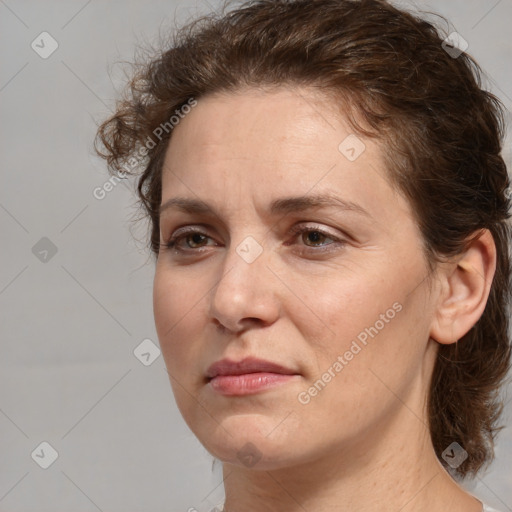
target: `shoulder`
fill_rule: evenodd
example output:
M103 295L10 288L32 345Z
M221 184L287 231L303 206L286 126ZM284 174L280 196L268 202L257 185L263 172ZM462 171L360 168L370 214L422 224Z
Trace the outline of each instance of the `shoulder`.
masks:
M483 502L483 505L482 512L501 512L496 509L491 507ZM216 506L212 508L209 512L222 512L224 503L222 502Z

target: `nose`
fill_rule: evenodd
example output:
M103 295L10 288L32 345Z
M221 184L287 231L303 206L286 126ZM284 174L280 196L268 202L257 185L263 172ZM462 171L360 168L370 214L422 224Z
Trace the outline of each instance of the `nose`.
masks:
M237 333L255 324L269 325L277 319L280 313L279 290L279 280L270 268L271 257L270 249L262 247L253 237L247 237L238 244L232 244L227 251L223 264L219 268L219 280L212 290L210 302L210 316L221 326L229 331Z

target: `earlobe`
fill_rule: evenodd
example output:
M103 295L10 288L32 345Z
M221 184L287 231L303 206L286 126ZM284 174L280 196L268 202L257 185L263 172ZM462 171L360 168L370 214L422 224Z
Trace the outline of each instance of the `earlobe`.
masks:
M458 260L445 266L438 274L441 281L441 291L438 298L438 303L433 318L430 334L431 338L443 344L449 344L457 341L461 338L477 323L485 308L496 268L496 247L492 236L489 230L485 229L472 241L463 255Z

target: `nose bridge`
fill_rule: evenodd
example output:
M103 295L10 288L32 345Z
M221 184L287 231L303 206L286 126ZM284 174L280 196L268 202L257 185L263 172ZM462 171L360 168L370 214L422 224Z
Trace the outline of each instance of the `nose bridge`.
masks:
M226 251L226 255L222 267L222 274L212 292L211 301L211 315L216 318L219 322L232 330L237 330L241 327L240 322L245 318L258 319L269 323L278 312L272 281L272 274L267 267L270 260L270 250L267 244L263 244L263 235L258 236L261 242L254 235L246 235L241 239L235 240Z

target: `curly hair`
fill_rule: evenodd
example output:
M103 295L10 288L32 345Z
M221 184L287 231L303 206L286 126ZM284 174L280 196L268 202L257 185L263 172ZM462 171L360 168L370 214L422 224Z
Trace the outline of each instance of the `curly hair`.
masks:
M236 91L246 87L307 86L322 89L348 111L348 120L359 134L382 141L389 181L410 201L424 242L425 258L431 270L440 260L462 254L483 229L490 230L497 248L497 265L486 307L478 322L457 343L440 345L428 395L428 419L433 446L440 461L448 468L441 454L455 440L468 452L468 457L453 473L458 476L474 475L492 460L494 442L503 405L498 394L510 367L511 346L508 332L511 291L509 175L501 155L504 132L503 107L497 98L482 88L482 70L473 58L447 44L439 28L424 17L396 8L384 0L260 0L247 2L232 10L203 16L175 31L169 44L136 67L123 97L118 101L115 113L98 128L95 151L106 159L111 172L138 176L137 194L144 214L151 222L150 252L157 258L160 246L159 213L163 159L174 127L197 100L211 93Z

